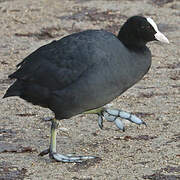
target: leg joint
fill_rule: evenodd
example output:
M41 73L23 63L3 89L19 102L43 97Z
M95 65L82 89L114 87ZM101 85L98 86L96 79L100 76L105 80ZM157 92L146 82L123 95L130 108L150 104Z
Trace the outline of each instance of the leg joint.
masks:
M51 128L53 129L57 129L59 125L59 121L58 123L56 119L53 119L52 122Z

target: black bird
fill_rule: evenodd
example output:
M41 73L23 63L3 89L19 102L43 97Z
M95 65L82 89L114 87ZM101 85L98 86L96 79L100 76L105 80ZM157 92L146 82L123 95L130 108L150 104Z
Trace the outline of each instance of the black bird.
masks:
M145 43L156 40L166 43L169 43L168 39L159 31L156 24L152 19L139 16L133 16L128 19L120 29L118 36L103 30L88 30L81 32L72 34L61 39L50 43L41 47L28 56L21 62L17 66L18 70L8 77L16 80L9 88L3 98L13 96L17 96L33 104L48 108L54 112L55 116L52 120L50 145L48 149L40 153L40 155L49 154L50 158L63 162L80 162L87 159L95 158L95 156L75 156L56 154L56 132L58 125L58 120L67 119L78 114L84 113L89 114L96 114L99 116L98 123L102 129L103 123L103 118L116 124L120 129L125 130L120 118L126 119L137 124L146 124L137 117L129 113L119 110L106 108L105 105L117 97L140 80L148 71L151 65L151 53Z

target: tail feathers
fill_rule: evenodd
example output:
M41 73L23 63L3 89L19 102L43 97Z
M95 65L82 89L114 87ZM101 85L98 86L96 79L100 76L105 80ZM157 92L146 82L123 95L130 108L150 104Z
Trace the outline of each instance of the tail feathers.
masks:
M4 96L2 97L5 98L12 96L20 96L21 95L22 85L21 81L18 81L18 80L14 82L9 88L6 92Z
M50 92L48 88L40 86L40 85L35 84L27 82L22 81L20 80L16 80L9 88L6 93L3 97L4 98L6 98L12 96L18 96L23 99L35 105L39 105L43 107L48 107L49 102Z

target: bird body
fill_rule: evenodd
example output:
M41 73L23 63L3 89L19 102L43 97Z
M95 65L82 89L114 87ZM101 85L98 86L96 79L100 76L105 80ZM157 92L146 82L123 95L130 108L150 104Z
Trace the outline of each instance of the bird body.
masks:
M14 85L14 87L7 92L6 96L17 95L26 100L34 104L49 108L54 112L57 119L69 118L85 111L103 106L111 101L137 82L146 74L151 64L151 55L149 49L145 46L141 53L132 50L128 50L114 34L103 30L89 30L77 33L76 33L63 38L57 41L54 41L40 48L24 59L18 66L20 66L18 70L9 77L18 79L17 80Z
M110 122L114 122L117 127L124 131L124 126L120 118L125 119L137 124L144 124L146 123L134 115L124 111L115 109L109 109L102 106L110 102L136 83L147 73L151 65L151 55L150 51L146 45L147 42L157 40L162 42L169 43L168 39L159 31L157 26L152 19L138 16L133 16L127 20L120 30L118 36L103 30L89 30L72 34L61 39L50 43L41 47L25 58L22 62L17 65L18 69L12 74L9 77L17 80L8 89L4 97L17 96L35 105L39 105L51 109L56 117L52 119L50 145L48 149L40 153L41 156L48 154L53 160L64 162L81 162L84 160L97 158L94 156L74 156L58 154L56 151L56 136L58 124L57 120L66 119L81 113L94 114L98 114L98 124L101 129L103 128L103 118Z

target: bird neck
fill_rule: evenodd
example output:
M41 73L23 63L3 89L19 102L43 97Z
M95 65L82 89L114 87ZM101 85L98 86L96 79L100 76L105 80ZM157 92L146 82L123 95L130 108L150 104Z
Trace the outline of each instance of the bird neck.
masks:
M141 50L146 48L146 43L148 42L143 41L140 37L136 37L132 32L131 29L129 29L124 26L123 26L119 32L119 33L117 37L128 49L136 51L143 51Z

